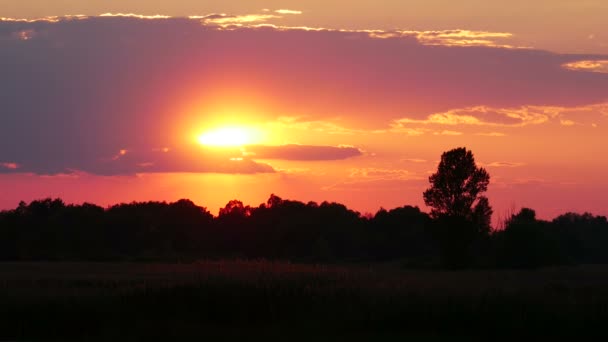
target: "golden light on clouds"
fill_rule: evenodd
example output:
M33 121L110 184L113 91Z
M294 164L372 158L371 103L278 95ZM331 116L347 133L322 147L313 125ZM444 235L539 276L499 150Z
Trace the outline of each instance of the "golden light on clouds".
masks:
M570 70L577 71L583 71L601 73L608 73L608 60L585 60L581 61L578 61L564 64L563 67Z

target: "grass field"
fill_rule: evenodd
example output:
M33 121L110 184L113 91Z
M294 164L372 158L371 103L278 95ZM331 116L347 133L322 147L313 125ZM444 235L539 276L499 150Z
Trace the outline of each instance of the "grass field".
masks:
M587 266L526 271L410 271L393 264L333 266L307 265L262 261L205 261L189 264L97 263L0 263L0 340L120 340L208 338L212 340L248 339L333 340L392 340L405 337L421 340L487 338L511 340L523 336L578 336L605 335L604 326L608 319L608 266Z

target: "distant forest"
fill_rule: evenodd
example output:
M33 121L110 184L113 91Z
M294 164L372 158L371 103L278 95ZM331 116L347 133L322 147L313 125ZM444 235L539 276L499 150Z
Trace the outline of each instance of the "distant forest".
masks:
M37 200L27 204L22 201L16 209L0 212L0 261L40 260L79 261L185 261L203 258L259 258L287 260L301 262L372 262L397 261L408 267L433 268L493 267L530 268L559 264L608 263L608 223L606 217L587 214L566 213L550 221L538 220L533 210L525 208L505 220L503 229L467 236L466 223L432 218L417 207L406 206L388 211L382 209L374 215L363 216L341 204L324 202L320 204L286 200L272 194L267 202L256 207L245 206L241 201L230 201L215 218L207 209L185 199L174 203L148 202L121 204L106 208L91 204L67 205L60 199Z
M550 222L537 219L534 210L525 207L504 220L502 229L491 229L492 208L485 194L491 177L485 169L477 166L472 152L462 146L443 153L436 173L429 177L430 186L423 194L424 202L433 209L428 215L416 207L406 206L388 211L382 209L374 215L363 215L337 203L306 203L283 199L273 194L267 202L255 207L245 206L241 201L232 200L214 217L206 208L197 206L189 200L181 200L174 203L150 202L115 205L106 209L92 204L66 205L59 199L38 200L28 204L21 202L15 210L0 212L0 260L148 260L183 261L204 258L260 258L307 262L374 262L397 261L408 267L458 269L476 267L532 268L560 264L608 263L608 223L606 217L572 213L561 215Z

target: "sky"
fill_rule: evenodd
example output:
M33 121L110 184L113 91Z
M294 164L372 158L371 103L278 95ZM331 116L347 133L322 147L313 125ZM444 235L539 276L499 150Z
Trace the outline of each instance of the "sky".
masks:
M234 198L256 206L272 194L303 201L337 201L363 213L406 205L424 206L422 195L443 151L464 146L473 151L478 164L489 171L491 179L488 195L495 212L495 222L524 206L533 208L546 220L569 211L608 215L607 145L608 117L608 2L602 1L416 1L314 1L79 1L61 0L51 1L0 0L0 197L0 209L14 208L19 201L58 196L71 203L91 202L103 205L133 201L190 199L214 212Z

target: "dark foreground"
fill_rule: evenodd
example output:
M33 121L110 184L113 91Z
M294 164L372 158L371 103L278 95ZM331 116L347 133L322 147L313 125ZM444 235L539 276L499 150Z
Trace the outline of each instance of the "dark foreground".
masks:
M608 319L608 266L592 266L524 271L466 271L456 272L404 270L395 265L317 266L267 262L222 261L187 264L71 263L0 263L0 340L165 340L169 339L256 340L280 339L299 340L392 340L403 337L428 340L487 338L511 340L522 337L572 336L577 337L606 334L604 327Z

